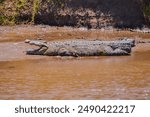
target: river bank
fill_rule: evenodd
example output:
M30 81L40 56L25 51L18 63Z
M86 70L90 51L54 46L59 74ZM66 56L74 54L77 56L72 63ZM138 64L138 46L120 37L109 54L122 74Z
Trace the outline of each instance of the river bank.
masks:
M100 29L93 29L89 30L86 28L82 28L62 27L53 27L45 25L20 25L16 26L1 26L0 29L0 46L1 60L9 60L17 58L32 58L31 56L27 55L25 55L25 51L30 47L29 45L24 43L25 40L28 39L43 39L47 41L58 41L75 39L79 39L96 40L94 39L101 40L116 40L126 38L132 38L138 41L141 40L149 39L150 38L150 34L149 33L133 32L129 30L119 30L114 28ZM139 44L139 45L135 47L133 51L140 51L149 50L149 44ZM9 54L12 53L11 55Z
M99 29L105 27L111 26L119 28L140 28L146 25L147 27L149 24L149 15L150 17L149 9L150 9L148 0L122 0L124 1L116 0L112 0L114 1L108 0L75 0L33 0L13 0L15 1L9 0L1 0L0 3L0 25L5 25L26 24L43 24L53 26L64 26L81 27L94 28Z
M89 30L85 28L57 27L53 27L42 25L34 26L24 25L18 26L1 26L0 29L0 95L0 99L150 99L150 44L139 44L135 47L133 49L131 56L107 57L80 57L76 58L66 57L32 56L26 55L25 52L29 47L24 42L25 39L34 39L41 38L48 41L76 39L87 39L94 40L92 39L107 40L114 40L124 38L124 37L133 38L136 40L150 39L150 33L133 32L126 30L121 30L109 28L105 29L95 29Z
M0 42L16 42L23 41L26 39L36 39L40 38L48 41L56 40L73 39L91 39L110 40L115 40L127 37L128 38L133 38L137 40L144 39L149 39L149 33L144 33L136 31L130 31L130 29L119 29L111 27L109 27L98 29L88 29L83 27L79 28L67 27L54 27L46 25L17 25L15 26L0 26Z

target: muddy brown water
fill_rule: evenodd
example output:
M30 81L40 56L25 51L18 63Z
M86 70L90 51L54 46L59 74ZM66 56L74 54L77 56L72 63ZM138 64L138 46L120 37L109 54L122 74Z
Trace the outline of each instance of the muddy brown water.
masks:
M37 35L39 30L44 30L40 27L1 27L0 32L1 33L0 40L0 99L150 99L150 44L140 44L133 49L131 56L107 57L102 56L100 57L81 57L77 58L65 57L58 57L36 56L30 56L25 54L24 52L29 46L25 45L22 41L26 38L40 38L41 36ZM124 31L120 32L116 31L106 31L104 32L99 30L87 31L79 29L62 28L58 29L56 28L44 27L45 32L41 32L41 35L46 38L47 35L54 37L59 40L60 38L60 34L64 35L63 39L77 38L86 38L86 36L94 39L96 33L98 39L103 38L107 39L111 39L125 37L130 37L138 39L146 39L150 38L150 34L130 33L132 32ZM51 32L55 32L55 36ZM69 38L64 36L69 35ZM97 32L101 32L100 34ZM50 38L47 40L51 40ZM20 33L16 32L19 31Z

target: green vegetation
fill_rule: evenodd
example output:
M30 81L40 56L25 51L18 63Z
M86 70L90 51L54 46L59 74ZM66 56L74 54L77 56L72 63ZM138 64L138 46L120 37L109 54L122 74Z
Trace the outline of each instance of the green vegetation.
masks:
M0 25L13 25L17 23L17 17L18 15L16 11L16 7L15 6L12 10L9 5L7 6L5 6L4 2L8 2L5 0L1 0L0 3L1 4L0 7L0 12L1 10L0 15ZM12 2L12 5L14 5L14 2Z
M148 0L142 0L141 7L143 11L143 16L144 14L145 19L149 24L150 22L150 1Z
M25 6L26 2L26 0L17 0L16 3L16 7L18 10L23 8Z
M0 25L11 25L27 22L31 22L31 18L32 13L29 12L32 8L33 6L33 17L35 17L37 9L36 4L37 6L37 1L40 1L38 0L34 0L34 2L31 0L16 0L12 1L8 0L0 0ZM29 17L24 19L24 16L27 17ZM25 16L28 15L27 13L29 13L29 15L30 16ZM29 18L30 20L28 20Z
M1 16L0 17L0 22L1 26L3 24L5 24L6 18L7 17Z
M70 1L71 0L0 0L0 25L11 25L23 23L33 23L38 22L37 19L39 16L39 14L44 14L44 17L51 17L52 20L56 20L56 23L61 15L60 11L65 8ZM141 7L140 7L143 11L144 16L147 21L150 22L150 4L149 0L141 0ZM62 14L62 18L64 17Z
M15 16L8 17L4 16L0 16L0 24L3 25L12 25L16 24L16 20Z
M54 5L60 6L60 8L63 8L65 4L64 3L62 0L50 0L52 1Z
M0 3L4 2L6 0L0 0Z
M34 24L36 20L36 17L39 11L40 5L41 4L48 4L49 8L54 9L64 8L65 3L64 1L66 0L12 0L14 1L8 0L0 0L0 25L12 25L24 22L30 22ZM27 18L24 18L25 17Z
M40 1L38 0L34 0L33 5L32 20L33 24L35 21L35 16L37 15L39 8Z
M144 14L149 20L150 18L150 5L145 5L144 10Z

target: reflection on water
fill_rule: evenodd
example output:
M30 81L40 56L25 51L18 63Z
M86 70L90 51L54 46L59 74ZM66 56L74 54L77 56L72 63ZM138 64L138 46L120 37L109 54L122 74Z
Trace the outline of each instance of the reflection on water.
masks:
M101 57L79 58L69 58L45 57L38 59L34 60L30 60L6 61L0 62L0 99L150 99L150 51L146 51L144 52L134 53L130 56L118 57Z

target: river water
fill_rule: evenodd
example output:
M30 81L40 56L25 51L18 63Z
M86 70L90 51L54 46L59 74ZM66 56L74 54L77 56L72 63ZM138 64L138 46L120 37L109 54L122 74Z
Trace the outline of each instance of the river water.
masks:
M31 56L26 56L24 52L26 48L22 41L15 40L16 36L15 35L14 41L9 42L4 40L4 41L0 43L0 99L150 99L150 44L139 45L133 49L133 53L129 56L111 57L79 57L79 58L61 57ZM6 33L5 35L7 40L9 39ZM140 36L136 33L134 37Z

